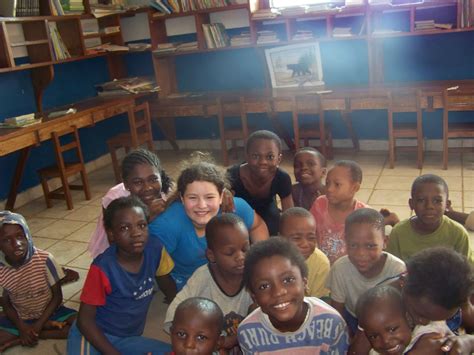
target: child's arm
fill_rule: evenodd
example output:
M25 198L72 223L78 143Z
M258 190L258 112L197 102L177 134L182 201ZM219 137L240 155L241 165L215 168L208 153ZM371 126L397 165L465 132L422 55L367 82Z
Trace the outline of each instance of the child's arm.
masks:
M269 232L267 227L265 223L261 217L255 212L254 213L254 221L252 226L249 231L251 242L254 243L260 241L265 240L269 238Z
M332 307L336 309L342 317L346 320L344 316L345 314L345 304L343 303L337 302L332 299L331 299L330 303ZM349 329L349 333L351 337L354 335L351 330L352 329Z
M389 225L393 227L396 224L400 222L399 218L397 214L385 208L381 208L379 212L383 215L384 219L384 223L385 225Z
M448 338L441 348L442 351L448 353L449 355L453 355L472 354L474 351L474 335L468 334L467 334L457 336L453 335L448 337Z
M19 335L21 342L22 346L34 346L37 342L39 334L34 332L33 326L29 325L21 320L18 315L15 309L11 303L9 296L6 290L4 290L3 295L3 307L5 314L15 325L19 331Z
M165 303L170 304L176 296L177 292L176 284L170 274L166 274L168 275L158 276L156 277L157 283L160 289L164 294L165 296Z
M446 208L444 214L451 219L463 225L465 225L466 221L468 217L468 214L456 211L453 210L451 201L447 200Z
M58 282L52 286L51 285L52 297L49 303L46 307L41 316L33 325L34 330L38 334L40 333L44 325L50 317L62 303L63 297L60 282Z
M291 194L286 197L281 199L281 203L282 211L284 211L292 207L294 207L293 199Z
M371 347L371 345L364 332L357 328L356 332L352 338L348 353L350 355L365 355L369 354Z
M83 336L101 353L109 355L120 355L120 351L117 351L105 336L103 332L97 325L95 321L96 313L96 306L86 304L82 302L81 303L78 316L77 323L78 328Z

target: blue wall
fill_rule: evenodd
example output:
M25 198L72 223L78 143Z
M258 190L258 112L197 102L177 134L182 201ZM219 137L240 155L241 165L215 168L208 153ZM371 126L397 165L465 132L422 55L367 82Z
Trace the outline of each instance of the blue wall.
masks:
M441 80L474 79L474 32L414 37L403 37L384 40L385 79L389 82L421 80ZM241 49L203 54L190 54L176 57L176 64L179 90L184 91L215 90L243 90L264 87L264 64L255 49ZM96 95L94 85L109 80L105 58L95 58L87 60L55 65L55 79L46 90L43 102L46 109ZM324 81L329 85L352 85L368 83L367 42L360 40L321 42ZM0 119L35 111L34 96L28 70L0 75ZM85 160L89 161L107 153L106 139L127 128L126 117L119 117L99 123L96 127L81 129L80 133ZM360 111L353 114L354 128L361 139L387 139L386 113L382 111ZM178 139L207 138L218 136L217 120L181 118L177 120ZM50 141L32 149L20 190L39 184L36 169L54 162ZM153 70L150 53L127 54L126 63L130 75L153 75ZM6 197L19 153L0 158L0 200ZM441 138L441 111L424 114L424 131L427 138ZM329 113L328 117L333 123L334 137L347 138L346 130L338 113ZM269 122L261 116L254 116L250 118L258 127L270 128ZM290 117L282 117L285 125L291 128ZM155 137L162 140L162 134L157 130ZM467 115L460 115L463 120Z

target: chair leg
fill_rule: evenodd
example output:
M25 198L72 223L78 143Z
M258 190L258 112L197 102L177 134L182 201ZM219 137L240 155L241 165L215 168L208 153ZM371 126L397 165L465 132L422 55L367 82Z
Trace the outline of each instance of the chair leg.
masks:
M43 176L40 177L45 200L45 201L47 208L51 208L53 206L50 198L49 197L50 192L49 189L47 178Z
M65 175L61 174L61 180L63 188L63 190L67 206L69 210L72 210L74 208L73 205L71 193L71 190L68 183L67 178Z
M117 155L115 147L111 145L109 145L109 150L111 157L112 165L114 173L115 179L115 181L117 184L121 182L121 179L118 158L117 160Z
M89 183L87 175L85 169L84 169L80 172L83 188L86 200L90 200L91 199L91 195Z
M331 129L327 129L327 150L328 157L327 158L331 160L334 158L333 143L332 131Z
M393 124L393 113L390 109L388 112L388 132L389 148L388 146L389 154L389 168L392 169L394 168L395 154L395 142Z
M448 166L448 111L444 108L443 115L443 164L442 168L443 170L447 170Z

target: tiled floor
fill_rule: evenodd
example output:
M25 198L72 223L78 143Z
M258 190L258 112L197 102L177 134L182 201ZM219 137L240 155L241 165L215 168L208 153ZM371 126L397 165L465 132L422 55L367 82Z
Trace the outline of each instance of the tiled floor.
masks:
M80 281L67 285L63 289L65 305L77 309L81 290L91 259L86 250L89 237L95 227L97 218L101 210L100 199L109 188L114 185L113 171L109 166L89 174L93 195L92 200L85 201L82 192L74 192L74 210L68 211L63 201L55 201L53 208L47 209L43 199L37 199L15 210L26 217L33 234L35 245L52 253L60 263L78 271L80 275ZM375 208L387 207L397 213L401 219L410 217L408 202L410 187L413 179L423 173L435 173L446 179L450 188L450 197L455 208L466 212L474 209L474 154L454 155L450 156L449 170L441 170L441 153L428 153L422 170L415 168L415 157L411 155L399 156L395 169L387 169L385 152L362 152L356 153L337 154L336 159L354 159L362 166L364 174L361 190L357 193L357 198L368 203ZM166 309L160 293L155 296L149 314L145 335L167 340L161 329ZM19 347L9 350L6 354L65 354L65 341L40 341L37 347L29 349ZM187 157L190 151L172 152L166 151L159 154L165 169L175 179L179 171L179 161ZM282 166L289 172L293 172L291 155L286 153ZM220 156L215 151L216 160L220 161Z

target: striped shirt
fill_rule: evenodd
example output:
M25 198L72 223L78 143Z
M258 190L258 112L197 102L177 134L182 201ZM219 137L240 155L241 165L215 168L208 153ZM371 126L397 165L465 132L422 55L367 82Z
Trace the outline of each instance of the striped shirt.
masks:
M57 283L64 275L61 266L56 262L51 254L45 251L36 249L30 261L18 268L4 266L0 266L0 286L4 288L8 293L11 303L17 312L20 319L24 320L40 318L52 297L51 287Z

